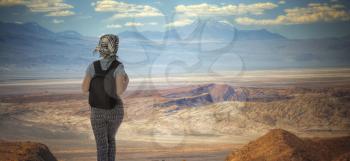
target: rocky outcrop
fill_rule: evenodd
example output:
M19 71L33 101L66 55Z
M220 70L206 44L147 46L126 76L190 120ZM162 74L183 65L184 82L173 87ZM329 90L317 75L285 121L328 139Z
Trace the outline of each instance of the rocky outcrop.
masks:
M48 147L44 144L30 141L14 141L0 140L0 161L57 161L57 160L50 151Z
M189 107L198 106L227 101L239 101L246 102L244 101L257 102L268 102L280 100L285 100L293 98L292 96L285 95L274 92L264 91L266 89L252 88L247 88L233 87L229 85L225 84L209 83L211 84L205 84L197 86L191 86L176 88L174 89L161 91L161 97L167 99L167 101L157 104L154 106L163 107L175 106L180 107Z
M263 136L254 141L249 142L249 143L240 149L231 153L227 158L226 161L334 161L338 161L349 160L350 144L350 136L344 137L333 138L323 139L304 139L300 138L293 134L285 130L281 129L273 129Z
M226 101L235 100L236 97L234 88L228 85L224 84L216 84L212 83L210 84L204 85L190 89L190 90L178 92L170 92L163 95L162 96L162 97L169 98L171 100L156 105L156 106L163 107L167 107L175 105L175 106L182 107L187 107L200 106L209 104L213 103Z

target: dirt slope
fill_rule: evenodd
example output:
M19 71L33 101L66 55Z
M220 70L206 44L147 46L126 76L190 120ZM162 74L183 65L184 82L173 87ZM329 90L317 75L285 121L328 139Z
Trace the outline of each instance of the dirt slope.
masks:
M249 143L240 149L231 153L227 158L226 161L329 161L336 160L338 161L349 160L350 144L350 136L345 137L331 138L319 139L321 138L313 139L304 139L300 138L293 134L285 130L281 129L273 129L266 134L254 141L249 142Z

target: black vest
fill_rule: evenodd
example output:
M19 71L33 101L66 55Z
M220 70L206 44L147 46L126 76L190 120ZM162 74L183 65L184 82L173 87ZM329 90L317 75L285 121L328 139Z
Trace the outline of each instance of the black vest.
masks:
M95 71L95 74L91 80L89 90L89 103L91 107L94 107L104 109L111 109L115 107L116 105L120 105L117 107L122 107L123 103L121 98L116 94L116 86L115 79L113 76L114 71L118 66L121 63L117 60L114 60L108 68L107 70L102 70L101 65L99 60L93 62L94 67Z

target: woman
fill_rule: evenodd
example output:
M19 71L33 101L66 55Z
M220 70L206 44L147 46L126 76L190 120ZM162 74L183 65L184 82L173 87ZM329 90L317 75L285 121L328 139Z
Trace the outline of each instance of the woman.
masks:
M115 137L118 129L124 117L124 113L123 102L115 105L115 107L111 109L105 109L94 107L89 106L91 111L90 120L91 124L95 138L97 150L97 161L115 161L116 150L116 146ZM118 48L119 40L118 36L110 34L105 35L101 36L98 44L94 52L98 51L102 59L99 59L102 70L107 70L109 66L112 62L118 58L117 54ZM120 60L118 60L120 63L115 70L113 76L115 78L116 88L116 94L120 97L126 89L129 82L129 78L124 69L124 67ZM84 94L87 94L89 92L90 82L93 77L95 73L94 66L91 62L86 71L85 77L82 84L82 89Z

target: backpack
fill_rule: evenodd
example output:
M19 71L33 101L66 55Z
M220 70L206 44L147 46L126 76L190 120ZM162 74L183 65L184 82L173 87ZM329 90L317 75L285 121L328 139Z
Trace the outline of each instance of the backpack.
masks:
M94 107L104 109L111 109L115 107L115 105L122 105L123 103L119 96L116 93L115 79L113 76L114 71L120 63L119 61L115 60L110 65L107 70L102 70L101 65L99 60L93 62L94 67L95 71L95 75L93 77L90 82L89 93L89 103L91 107Z

